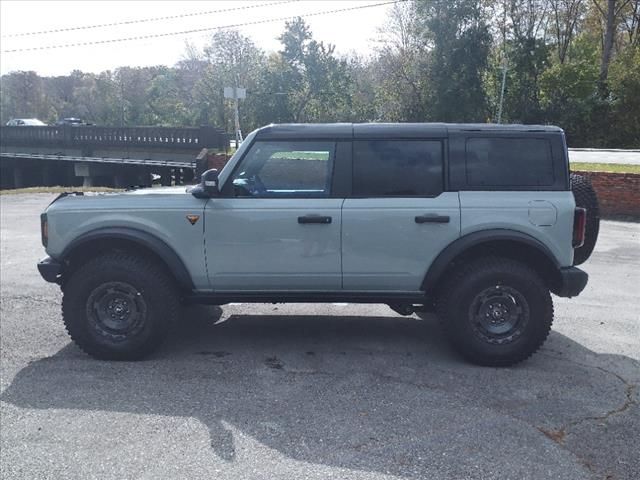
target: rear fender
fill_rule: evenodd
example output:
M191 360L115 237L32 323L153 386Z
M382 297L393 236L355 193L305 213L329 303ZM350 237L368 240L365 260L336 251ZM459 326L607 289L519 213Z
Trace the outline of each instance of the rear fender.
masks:
M526 263L531 264L537 270L543 273L551 289L555 288L558 279L554 278L560 270L560 264L549 249L543 243L531 236L522 232L503 229L490 229L471 233L460 238L453 242L440 253L433 262L427 272L423 281L421 289L428 292L435 289L439 282L450 268L466 254L482 247L495 248L496 254L500 255L500 246L509 245L517 246L520 251L530 253L524 258L520 258Z

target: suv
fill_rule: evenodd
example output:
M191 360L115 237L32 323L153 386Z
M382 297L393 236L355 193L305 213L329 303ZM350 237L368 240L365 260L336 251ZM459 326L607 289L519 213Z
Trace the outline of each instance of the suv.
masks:
M69 117L70 118L65 118L61 119L56 122L56 126L89 126L93 124L86 122L79 118Z
M529 357L546 339L554 317L550 292L566 298L580 294L587 282L587 274L574 266L577 256L584 262L591 252L595 237L585 246L585 223L598 221L594 202L590 217L572 193L564 133L558 127L449 124L294 124L265 126L250 134L220 173L209 169L195 187L154 188L116 194L89 195L69 194L55 200L42 215L42 240L49 256L37 265L45 280L61 284L63 320L72 339L87 353L102 359L138 359L156 349L172 321L178 320L180 303L225 304L231 302L333 302L384 303L404 316L435 311L454 347L469 360L482 365L507 366Z

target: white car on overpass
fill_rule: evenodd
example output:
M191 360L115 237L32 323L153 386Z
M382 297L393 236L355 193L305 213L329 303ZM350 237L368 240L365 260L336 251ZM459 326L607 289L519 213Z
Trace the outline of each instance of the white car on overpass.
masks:
M47 126L47 124L38 119L34 118L30 118L28 119L15 119L9 120L6 124L6 126Z

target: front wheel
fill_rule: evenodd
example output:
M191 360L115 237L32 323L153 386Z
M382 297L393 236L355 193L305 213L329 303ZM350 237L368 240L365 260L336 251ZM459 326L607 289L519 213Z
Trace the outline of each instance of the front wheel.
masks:
M179 301L173 282L161 266L149 259L126 253L108 253L95 258L75 270L63 287L62 313L64 322L71 339L84 351L97 359L120 360L137 360L147 355L157 348L164 338L169 325L177 315Z
M479 365L492 366L508 366L524 360L534 353L546 341L553 319L553 306L549 290L536 272L525 264L508 258L490 257L476 260L464 265L449 276L440 291L437 303L437 310L445 332L455 349L468 360Z

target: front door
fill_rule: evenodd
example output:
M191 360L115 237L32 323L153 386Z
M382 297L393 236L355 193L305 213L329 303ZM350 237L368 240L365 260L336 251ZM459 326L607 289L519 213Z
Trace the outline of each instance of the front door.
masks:
M335 157L336 143L332 141L285 141L257 140L252 144L227 181L233 187L225 186L223 196L209 200L205 210L205 243L208 273L211 286L216 291L245 291L286 290L290 291L337 290L341 289L341 208L343 199L331 198L331 179Z

